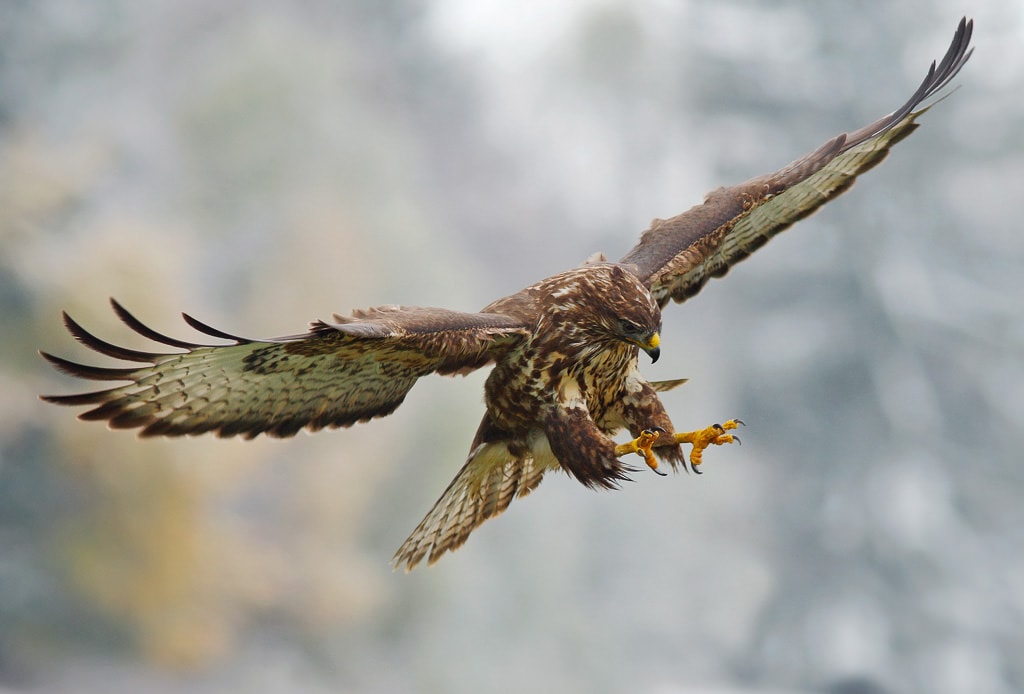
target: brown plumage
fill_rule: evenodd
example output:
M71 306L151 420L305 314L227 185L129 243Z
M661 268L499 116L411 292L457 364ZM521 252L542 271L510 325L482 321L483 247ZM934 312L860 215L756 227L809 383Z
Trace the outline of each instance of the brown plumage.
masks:
M920 87L900 109L857 131L840 135L780 170L709 194L704 203L668 220L656 220L619 264L598 260L541 281L471 314L432 308L385 306L314 322L308 334L256 341L225 333L185 316L195 330L231 343L211 346L174 339L148 328L113 300L114 312L134 331L177 352L143 352L122 348L96 338L65 314L65 326L80 342L99 353L142 365L128 368L91 367L42 353L59 370L83 379L127 382L110 389L75 395L43 396L50 403L93 406L79 418L106 421L113 428L138 428L142 436L174 436L212 432L222 437L291 436L304 428L343 427L392 413L421 375L465 373L494 363L485 386L486 410L464 465L429 513L396 553L395 564L410 569L426 557L431 562L462 544L474 528L535 488L546 471L560 468L590 488L614 488L631 471L621 461L611 436L625 428L634 436L655 426L673 433L673 426L656 393L682 382L648 383L638 372L638 352L643 349L657 359L662 308L672 299L681 303L781 231L848 189L857 176L881 162L893 145L914 131L922 102L944 87L968 60L973 23L963 19L942 62L932 65ZM656 444L655 454L675 469L684 462L679 444Z

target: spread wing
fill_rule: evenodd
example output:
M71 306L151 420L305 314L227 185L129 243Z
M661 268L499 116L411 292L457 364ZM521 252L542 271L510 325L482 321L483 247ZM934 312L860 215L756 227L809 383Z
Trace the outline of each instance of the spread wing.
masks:
M127 385L76 395L42 396L46 401L67 405L94 405L79 417L88 420L107 420L112 428L141 428L140 436L173 436L214 432L223 437L241 435L248 439L262 433L277 437L290 437L302 429L347 426L394 412L419 377L435 371L442 374L463 373L482 367L524 339L529 333L519 320L492 313L463 313L433 308L386 306L334 317L335 323L315 322L307 334L266 340L252 340L225 333L183 314L190 326L207 335L231 341L224 345L203 345L167 337L146 326L115 301L110 302L123 323L150 340L182 351L172 352L144 352L119 347L95 337L64 313L65 326L82 344L104 355L147 365L120 369L82 365L45 353L41 355L60 370L83 379L102 381L127 381Z
M969 58L973 49L968 49L974 24L964 18L960 23L947 53L937 66L933 61L926 77L912 97L898 110L855 132L842 134L778 171L757 177L735 186L717 189L708 195L704 203L670 219L654 221L638 243L620 262L636 265L638 275L663 307L671 299L681 302L697 293L709 278L723 276L733 264L745 258L775 235L847 190L859 175L879 164L888 153L890 147L910 134L917 126L915 119L928 109L914 110L925 100L939 91L952 80Z

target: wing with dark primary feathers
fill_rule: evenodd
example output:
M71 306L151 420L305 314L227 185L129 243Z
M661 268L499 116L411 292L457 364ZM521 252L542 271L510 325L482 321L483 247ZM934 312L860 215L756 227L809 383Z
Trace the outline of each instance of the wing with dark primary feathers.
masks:
M59 370L87 380L129 382L109 389L74 395L43 396L43 400L60 404L95 406L79 416L87 420L107 420L112 428L141 428L141 436L173 436L214 432L223 437L239 435L250 438L262 433L277 437L290 437L302 429L347 426L394 412L419 377L434 372L443 374L464 373L486 365L529 335L521 321L499 314L457 312L433 308L386 306L355 312L349 317L335 316L335 323L315 322L307 334L266 340L250 340L214 329L183 313L187 323L204 334L231 341L230 345L204 345L167 337L146 326L112 299L113 310L126 325L150 340L184 351L174 352L144 352L119 347L95 337L64 313L65 326L78 341L101 354L146 366L122 368L92 367L42 353Z
M703 203L671 219L654 221L638 243L620 262L636 265L641 280L645 282L662 307L671 299L681 302L696 294L710 278L723 276L733 264L745 258L775 235L847 190L859 175L879 164L888 153L890 147L910 134L917 126L914 120L928 109L913 110L949 83L971 56L969 47L974 23L963 18L960 23L948 51L938 65L933 61L926 77L912 97L898 110L855 132L842 134L778 171L751 179L741 184L712 191Z

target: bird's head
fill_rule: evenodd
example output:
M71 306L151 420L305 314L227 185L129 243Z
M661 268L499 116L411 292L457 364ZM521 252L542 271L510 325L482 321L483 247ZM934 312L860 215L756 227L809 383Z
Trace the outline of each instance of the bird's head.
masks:
M629 318L619 318L617 329L613 331L620 340L637 346L650 356L652 363L657 361L660 355L660 322L653 328L636 322Z
M638 347L656 361L660 355L660 333L662 321L660 308L647 289L636 276L621 265L609 263L587 265L551 279L557 281L549 289L548 298L549 320L563 324L565 330L573 331L576 340L588 348L605 349L612 343L624 343Z
M617 265L608 265L608 287L599 294L601 306L599 314L603 326L612 338L638 347L650 356L652 363L657 361L660 355L660 333L662 326L662 320L660 308L645 286L630 272Z

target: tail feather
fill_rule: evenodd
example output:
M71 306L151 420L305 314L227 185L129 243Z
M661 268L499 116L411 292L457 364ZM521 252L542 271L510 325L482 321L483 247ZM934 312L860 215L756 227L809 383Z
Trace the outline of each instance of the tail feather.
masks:
M397 551L392 560L394 566L411 572L424 558L432 565L446 552L453 551L465 543L472 531L485 521L503 513L514 498L526 496L539 485L545 472L558 467L545 438L541 434L526 456L517 456L510 452L506 442L481 443L472 450L462 468L435 504Z

